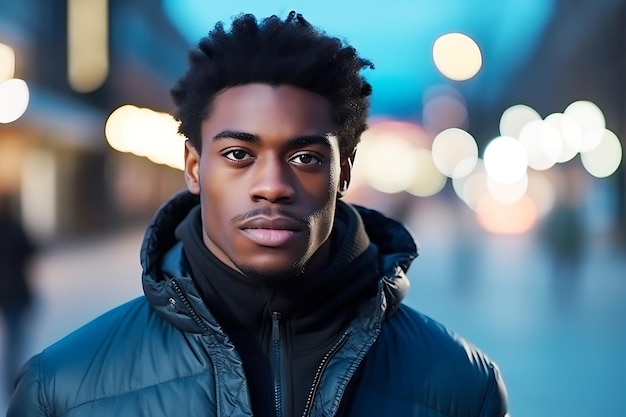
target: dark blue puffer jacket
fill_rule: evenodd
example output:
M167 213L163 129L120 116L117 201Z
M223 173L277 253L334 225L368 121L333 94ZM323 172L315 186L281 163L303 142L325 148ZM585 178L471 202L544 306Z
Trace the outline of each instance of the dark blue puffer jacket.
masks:
M166 204L157 214L147 230L141 253L145 297L140 297L101 316L33 357L23 369L9 408L7 417L61 416L65 417L182 416L252 416L246 380L239 355L201 298L184 265L181 244L176 242L173 231L198 200L184 192ZM377 296L365 302L359 316L354 319L320 365L308 398L305 416L503 417L506 413L506 392L497 367L480 352L436 322L400 303L409 283L404 273L416 254L415 244L406 230L399 224L371 210L358 208L372 242L379 247L381 277Z

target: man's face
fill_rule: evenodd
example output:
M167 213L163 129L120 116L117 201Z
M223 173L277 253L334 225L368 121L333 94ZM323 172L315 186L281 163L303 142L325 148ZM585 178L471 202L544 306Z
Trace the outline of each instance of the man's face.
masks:
M207 247L223 262L247 275L277 282L301 274L317 271L328 261L328 238L332 229L338 192L344 192L350 180L351 159L340 160L337 138L330 134L336 131L331 115L331 105L326 99L314 93L288 85L247 84L226 89L214 99L208 116L202 124L202 151L200 155L188 141L186 151L185 178L190 192L200 194L202 209L203 239Z

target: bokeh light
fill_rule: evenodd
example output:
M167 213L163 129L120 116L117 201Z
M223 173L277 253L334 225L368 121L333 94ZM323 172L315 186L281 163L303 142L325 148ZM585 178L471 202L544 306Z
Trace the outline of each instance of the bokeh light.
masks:
M10 123L20 118L26 110L30 99L30 95L28 85L23 79L11 78L0 83L0 123Z
M596 147L589 151L581 153L581 160L584 167L590 174L596 177L601 178L607 177L613 174L618 168L623 158L621 145L619 139L612 131L605 129L602 138Z
M124 105L112 112L105 125L105 136L110 146L117 151L130 153L147 158L155 163L168 166L182 170L184 166L184 137L178 133L178 123L170 114L157 112L149 109L128 105Z
M507 184L503 184L495 181L488 177L487 178L487 189L495 201L505 204L513 204L520 200L526 193L528 185L528 176L525 174L521 179L515 182Z
M556 161L558 163L564 163L574 158L581 146L582 140L582 131L581 129L572 118L562 113L554 113L549 115L545 118L545 122L553 126L558 131L561 142L561 151Z
M67 40L68 44L67 53L68 81L75 91L83 93L94 91L102 85L108 76L109 68L109 50L108 41L109 37L108 0L67 0Z
M525 125L522 129L519 135L519 140L526 150L528 157L528 166L536 170L545 170L554 166L562 153L563 143L560 133L555 126L542 120L533 120Z
M429 88L424 94L424 103L422 113L422 119L425 129L436 134L446 129L455 127L460 128L467 126L468 115L465 101L462 95L455 89L450 86L437 85Z
M368 139L363 139L371 141L369 146L358 151L361 166L365 168L363 172L367 183L376 190L386 193L397 193L405 190L410 186L417 174L417 168L415 164L415 147L403 138L391 133L376 140ZM366 149L368 152L361 152Z
M416 168L415 176L406 191L413 195L420 197L426 197L434 195L443 189L447 181L447 177L440 172L435 165L431 151L421 148L416 148L413 154L414 158L413 164Z
M458 178L466 176L472 171L476 164L478 157L478 147L476 142L472 135L462 129L456 128L450 128L439 133L434 139L432 145L432 157L435 165L440 172L446 176L452 178Z
M426 149L431 145L427 134L419 125L408 122L393 120L378 120L370 122L370 127L362 134L360 143L357 149L358 162L355 166L353 178L360 177L367 184L377 190L386 193L396 193L404 191L411 187L418 173L416 162L420 157L416 152L417 149Z
M10 79L14 77L15 67L15 53L13 49L9 46L0 42L0 82Z
M580 100L572 103L565 109L563 113L575 121L582 131L582 139L578 152L586 152L591 150L599 144L604 134L604 130L606 126L605 118L603 113L597 105L589 101L584 100Z
M489 192L488 189L487 182L488 178L484 166L484 162L479 158L471 173L465 177L455 178L452 179L453 188L457 196L470 208L475 209L480 198Z
M477 220L484 229L493 233L502 234L518 234L526 232L532 228L536 223L538 219L538 215L536 207L531 198L525 195L520 200L513 204L507 204L499 202L492 197L490 193L480 199L477 206L476 213Z
M520 133L526 124L532 121L541 120L541 117L538 112L529 106L522 104L517 104L508 108L502 113L499 124L500 136L507 136L515 138L519 138Z
M514 138L505 136L499 136L489 142L485 150L483 158L486 172L489 177L494 181L504 184L508 184L516 182L524 176L528 167L528 156L524 147L519 141Z
M438 70L445 76L456 81L462 81L467 80L475 76L482 66L482 55L480 49L474 40L468 36L460 33L448 33L438 38L435 42L433 48L433 60Z

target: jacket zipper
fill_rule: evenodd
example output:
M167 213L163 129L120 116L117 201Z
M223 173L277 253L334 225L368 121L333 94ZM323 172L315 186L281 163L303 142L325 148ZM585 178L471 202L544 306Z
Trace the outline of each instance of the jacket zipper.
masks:
M350 337L350 333L346 330L339 339L327 353L325 354L316 371L312 385L308 395L303 414L303 417L308 417L311 412L311 407L323 373L325 369L329 362L336 353L343 347Z
M172 279L172 284L175 290L178 295L183 301L183 302L189 311L191 315L194 320L206 333L210 331L200 318L193 308L191 304L181 289L176 279Z
M280 326L281 314L278 312L272 312L272 363L274 383L274 389L275 409L276 417L284 417L284 404L282 388L282 384L281 353Z

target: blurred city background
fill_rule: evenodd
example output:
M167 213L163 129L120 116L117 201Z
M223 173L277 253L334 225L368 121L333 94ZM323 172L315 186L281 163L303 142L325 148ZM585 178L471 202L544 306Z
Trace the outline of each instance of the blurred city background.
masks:
M406 223L420 243L421 253L409 273L413 284L406 303L437 319L478 346L500 365L509 389L511 417L626 415L626 178L623 163L626 111L626 3L622 0L461 0L317 1L83 0L3 0L0 4L0 194L12 200L12 208L34 245L27 272L35 296L22 325L26 343L15 348L9 331L0 332L0 355L18 349L8 364L0 362L3 373L106 310L141 294L139 251L144 227L156 209L170 196L184 187L182 175L183 138L177 136L169 90L187 66L187 50L217 22L243 12L284 17L294 8L315 25L348 41L377 68L363 72L374 88L370 126L358 151L353 185L345 199L373 207ZM0 414L6 407L6 381L0 381ZM0 329L14 332L7 312L0 319Z

